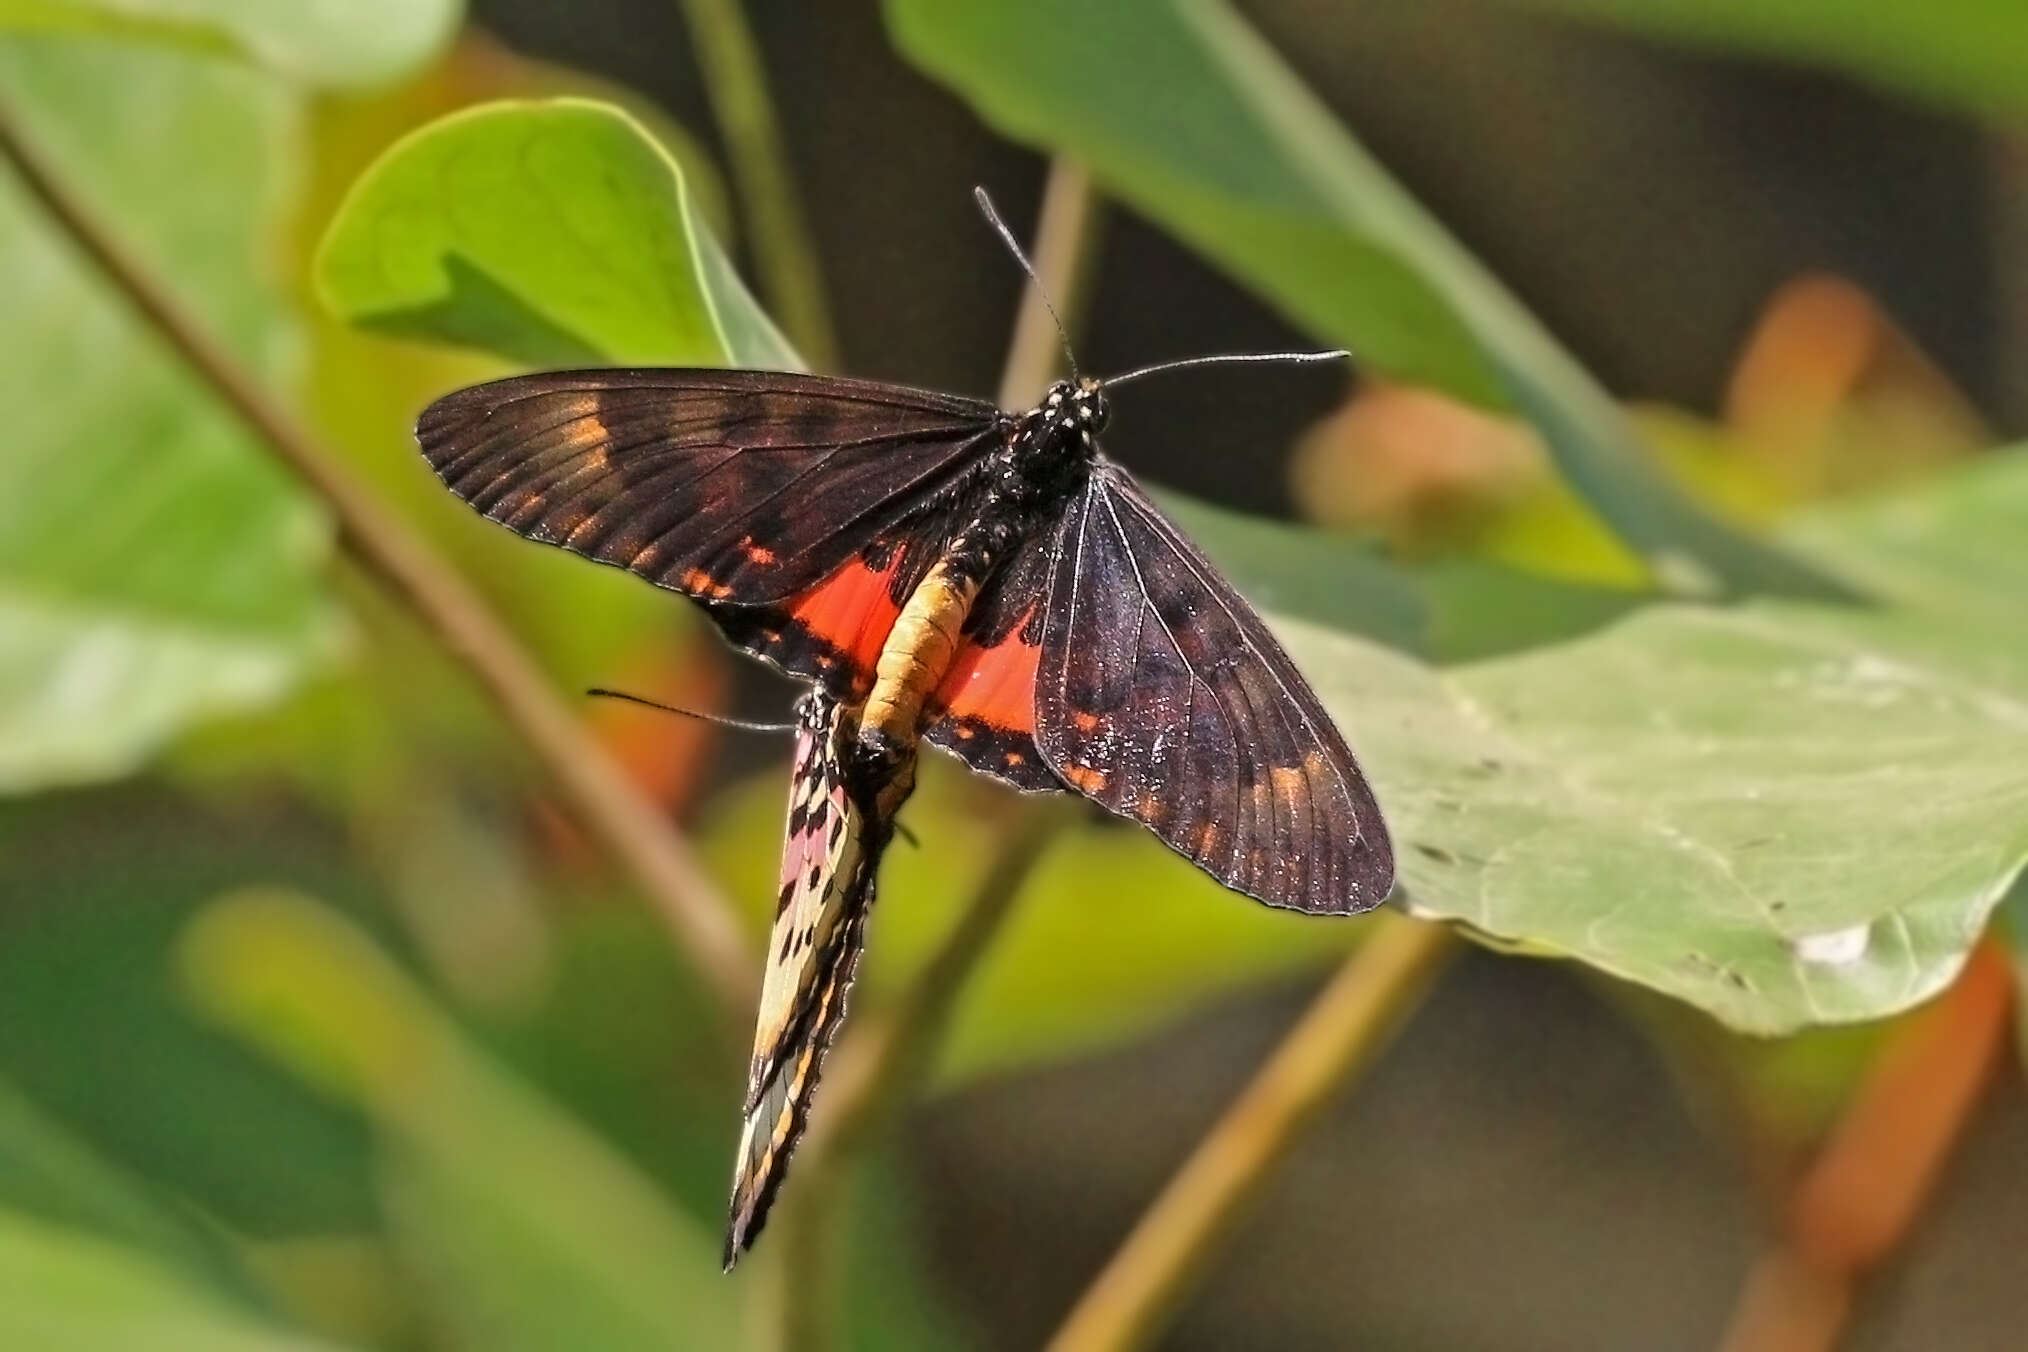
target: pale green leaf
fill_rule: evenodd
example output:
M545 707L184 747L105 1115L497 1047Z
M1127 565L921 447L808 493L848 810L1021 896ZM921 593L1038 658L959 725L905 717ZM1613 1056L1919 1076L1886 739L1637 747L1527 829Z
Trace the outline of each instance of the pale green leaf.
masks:
M533 366L687 364L792 367L796 357L744 288L691 205L678 164L619 108L583 99L491 103L442 118L396 143L354 186L327 231L315 268L324 302L341 318L377 332L475 347Z
M352 0L347 4L311 3L306 0L0 0L0 28L167 43L199 52L230 54L263 64L291 78L319 85L354 86L386 82L422 65L448 42L463 14L463 0Z
M0 791L91 779L129 771L193 718L270 702L335 642L335 616L318 583L328 544L322 520L284 475L140 324L9 178L0 180L0 289L9 299L0 358L8 372L8 435L0 446ZM231 345L273 379L289 370L292 339L275 283L260 268L283 203L297 117L291 100L257 72L149 48L19 39L0 45L0 79L27 130L101 213Z

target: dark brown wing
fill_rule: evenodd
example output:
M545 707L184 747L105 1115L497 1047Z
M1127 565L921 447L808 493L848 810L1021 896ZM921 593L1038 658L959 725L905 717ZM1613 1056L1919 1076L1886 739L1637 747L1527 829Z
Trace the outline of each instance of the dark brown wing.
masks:
M1349 750L1312 690L1258 616L1122 470L1102 460L1057 535L1037 686L1036 741L1043 755L1066 784L1115 812L1137 819L1224 884L1273 905L1316 913L1356 914L1382 902L1393 884L1393 857L1379 809Z
M848 695L858 675L839 654L861 648L860 631L886 628L861 608L879 603L879 590L859 586L875 573L892 590L921 572L938 542L914 537L942 530L937 499L960 490L966 474L1000 438L998 411L979 401L870 382L756 371L666 369L563 372L514 377L457 391L426 408L415 430L426 457L451 489L488 517L527 537L629 569L656 583L713 604L733 640Z

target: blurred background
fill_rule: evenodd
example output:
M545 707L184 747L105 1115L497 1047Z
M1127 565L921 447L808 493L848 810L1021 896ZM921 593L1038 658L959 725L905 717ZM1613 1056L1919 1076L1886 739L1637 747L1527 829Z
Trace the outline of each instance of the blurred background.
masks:
M330 523L138 323L12 179L2 179L0 498L0 850L0 1308L0 1343L16 1348L597 1348L760 1346L799 1270L769 1242L728 1278L715 1262L747 1038L465 674L357 568L334 564ZM1834 59L1685 25L1595 22L1612 4L1248 0L1243 14L1365 145L1625 402L1678 482L1732 520L1763 527L1810 503L1892 490L1986 455L2028 423L2028 160L2020 118L1891 57ZM1472 949L1453 963L1379 1064L1307 1135L1190 1292L1160 1346L1568 1349L1716 1347L1807 1166L1893 1048L1937 1039L1939 1011L1761 1041L1589 968ZM77 4L0 11L0 96L52 161L353 469L460 564L567 693L598 684L746 717L779 717L792 688L728 653L684 603L629 578L479 527L427 475L407 432L429 398L503 369L496 359L344 325L312 293L311 256L349 185L401 134L491 98L588 95L632 110L682 163L696 209L751 278L754 248L689 13L669 0L486 0L267 64L173 39L204 7ZM1205 882L1138 833L1082 818L1056 837L959 1000L927 1085L848 1174L836 1260L837 1347L1037 1347L1360 932L1264 911ZM829 318L787 329L812 360L851 373L990 396L998 385L1023 280L971 205L980 183L1025 237L1048 169L898 52L879 6L747 3ZM1406 567L1483 559L1604 593L1643 585L1639 563L1579 508L1525 425L1370 369L1211 372L1122 393L1108 449L1149 481L1225 507L1331 529ZM2012 1065L1987 1083L1906 1242L1855 1298L1843 1345L1868 1349L2017 1347L2028 1308L2017 1241L2028 1232L2027 1103ZM1138 214L1108 203L1093 223L1074 328L1087 372L1206 352L1316 346L1318 335ZM779 849L788 743L625 708L584 705L590 727L763 934ZM1013 798L933 757L887 867L857 1014L891 1008L983 872ZM1997 3L1978 42L2028 80L2028 19ZM1511 647L1484 630L1439 657ZM356 57L359 78L302 73Z

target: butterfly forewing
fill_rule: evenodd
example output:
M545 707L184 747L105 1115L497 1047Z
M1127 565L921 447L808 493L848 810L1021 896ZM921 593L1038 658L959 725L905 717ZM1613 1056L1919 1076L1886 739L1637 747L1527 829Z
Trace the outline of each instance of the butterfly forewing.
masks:
M484 514L529 538L564 547L709 602L748 607L781 603L832 578L863 554L906 543L921 533L907 526L999 441L997 409L978 401L875 383L786 373L673 369L547 373L510 378L461 390L432 404L418 420L417 435L427 458L450 488ZM799 675L827 678L826 671L796 670Z
M1393 862L1379 810L1347 746L1309 686L1260 618L1122 471L1103 460L1059 522L1042 639L1036 701L1037 743L1063 782L1114 811L1138 820L1223 883L1273 905L1320 913L1355 913L1379 904L1392 885Z

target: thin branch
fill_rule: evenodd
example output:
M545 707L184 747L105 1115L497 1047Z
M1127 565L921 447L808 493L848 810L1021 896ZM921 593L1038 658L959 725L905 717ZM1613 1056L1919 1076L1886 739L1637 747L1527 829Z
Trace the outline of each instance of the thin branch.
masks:
M2008 962L1991 938L1981 944L1947 994L1889 1042L1815 1161L1791 1194L1779 1242L1751 1271L1721 1346L1728 1352L1826 1352L1837 1344L1864 1280L1900 1246L1976 1107L2006 1040L2013 984Z
M997 397L1002 408L1024 408L1035 402L1057 370L1062 342L1042 289L1046 285L1064 325L1074 331L1077 327L1093 261L1102 208L1085 169L1061 156L1051 162L1031 251L1033 264L1042 284L1031 281L1024 290Z
M796 1184L780 1205L775 1308L780 1322L775 1347L805 1352L832 1344L836 1285L833 1262L835 1216L852 1165L875 1134L892 1120L926 1077L961 992L1051 841L1073 819L1067 804L1054 799L1020 799L1014 805L987 872L951 930L894 1006L862 1020L834 1054L828 1089L798 1156Z
M835 368L839 353L818 259L787 159L758 45L738 0L682 0L681 6L691 35L694 52L737 184L748 242L770 306L790 339L818 371Z
M1447 928L1388 914L1367 923L1375 926L1149 1208L1048 1345L1053 1352L1115 1352L1144 1346L1157 1336L1238 1220L1246 1204L1259 1197L1278 1166L1326 1106L1373 1061L1419 1002L1457 942Z
M685 843L630 784L606 751L590 737L534 660L460 574L400 518L386 510L257 380L105 226L24 138L10 109L0 104L0 151L57 224L219 397L321 499L336 521L341 547L387 586L474 675L559 784L577 815L633 873L708 981L735 1009L749 1008L755 983L749 951L732 913Z

